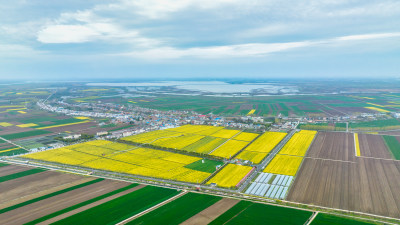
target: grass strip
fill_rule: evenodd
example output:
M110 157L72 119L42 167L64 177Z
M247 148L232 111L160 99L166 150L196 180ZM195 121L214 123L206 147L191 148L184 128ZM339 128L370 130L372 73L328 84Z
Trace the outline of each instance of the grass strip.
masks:
M65 224L69 225L72 224L76 225L97 224L115 224L126 219L174 196L179 193L178 190L162 188L151 186L147 186L138 190L107 202L58 221L52 224Z
M14 179L22 177L33 174L45 171L47 170L39 168L34 168L36 169L33 169L16 173L8 175L1 177L0 178L0 183L3 182Z
M359 220L354 220L349 218L345 218L327 214L321 213L320 212L312 222L311 225L334 225L338 224L343 225L366 225L375 224L373 223L366 222Z
M153 225L160 224L164 224L167 220L169 225L176 225L180 224L195 215L199 212L207 208L223 198L220 197L195 193L189 193L185 195L144 215L130 222L126 225L141 224Z
M19 208L45 199L64 193L83 187L99 182L105 179L101 178L100 178L77 185L58 191L42 196L14 205L0 210L0 214Z
M6 166L10 165L5 163L0 163L0 167Z
M27 223L24 225L32 225L37 224L55 217L71 211L76 209L90 204L97 201L101 200L110 196L114 195L132 188L138 185L139 184L131 184L127 186L113 191L100 196L94 198L77 204L69 207L50 214Z

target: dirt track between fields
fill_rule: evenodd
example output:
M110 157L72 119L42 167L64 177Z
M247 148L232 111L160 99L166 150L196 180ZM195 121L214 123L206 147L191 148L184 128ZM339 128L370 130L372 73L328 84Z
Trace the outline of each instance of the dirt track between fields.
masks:
M190 218L182 223L180 224L183 225L198 225L207 224L211 222L231 208L239 202L239 200L227 198L224 198L207 208Z
M23 224L68 207L75 205L79 203L93 198L107 193L112 191L129 185L129 183L118 181L108 180L104 180L99 182L61 194L18 208L7 212L0 215L0 224Z

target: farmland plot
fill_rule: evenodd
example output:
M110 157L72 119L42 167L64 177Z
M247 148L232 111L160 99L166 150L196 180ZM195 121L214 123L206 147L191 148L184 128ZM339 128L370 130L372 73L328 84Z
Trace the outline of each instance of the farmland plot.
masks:
M301 225L305 223L312 213L308 211L294 209L262 204L254 203L253 202L241 201L219 217L209 224L211 225L224 224L260 224L261 221L267 224L285 224L294 225L298 224Z
M201 158L163 151L144 148L134 148L130 150L132 146L104 141L93 141L52 150L49 150L25 155L21 157L38 160L54 162L64 164L74 165L83 167L109 171L152 177L199 183L208 177L211 173L186 168L185 166L200 160ZM123 151L117 151L118 147L127 150Z
M221 187L233 188L234 187L253 169L251 167L238 165L234 164L229 164L226 166L220 171L209 181L206 183L209 184L214 183Z
M293 135L292 137L285 145L279 153L280 154L303 156L305 155L308 148L312 142L317 132L313 131L301 130L301 131Z
M379 135L363 134L359 134L359 140L360 146L361 156L378 158L391 159L392 159L392 157L383 140L381 136Z
M233 140L228 140L228 141L213 151L210 155L211 155L217 156L225 158L230 158L233 156L242 149L248 144L248 142Z
M313 143L307 153L307 157L316 158L337 160L354 161L355 157L354 138L352 133L338 132L318 132L318 133Z
M288 196L287 200L308 204L312 204L321 206L368 213L385 216L400 218L400 196L397 194L400 187L400 162L380 159L362 158L356 158L354 162L348 161L335 161L318 159L306 158L299 172Z

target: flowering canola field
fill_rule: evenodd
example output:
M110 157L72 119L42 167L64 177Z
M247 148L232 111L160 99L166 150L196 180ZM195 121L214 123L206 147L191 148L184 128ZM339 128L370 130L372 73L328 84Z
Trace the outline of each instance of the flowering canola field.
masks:
M248 160L256 164L260 163L268 154L286 135L286 133L276 132L266 132L259 137L252 143L243 151L239 154L236 158L244 160Z
M295 176L299 167L300 166L303 159L303 157L284 155L276 155L273 159L264 170L263 172L267 173L271 173L284 175Z
M218 186L223 187L231 188L236 186L252 169L252 167L233 164L228 164L212 178L207 182L207 184L216 183Z
M21 156L25 158L79 166L89 168L130 174L165 179L196 183L200 183L212 174L210 173L184 168L190 164L198 161L202 158L145 148L141 148L129 145L100 140L101 141L94 141L41 152Z
M313 140L317 132L316 131L302 130L301 131L293 135L292 137L286 144L279 153L280 154L293 155L300 156L304 156L309 147Z

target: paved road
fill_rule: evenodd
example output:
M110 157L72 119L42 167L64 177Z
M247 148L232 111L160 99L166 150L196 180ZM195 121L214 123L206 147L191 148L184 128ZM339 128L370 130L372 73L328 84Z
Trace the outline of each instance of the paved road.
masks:
M281 149L289 140L293 135L296 131L297 130L291 130L285 137L272 151L260 164L256 165L256 168L252 173L241 185L238 190L238 192L242 192L257 175L259 171L262 171L266 166L275 156Z

